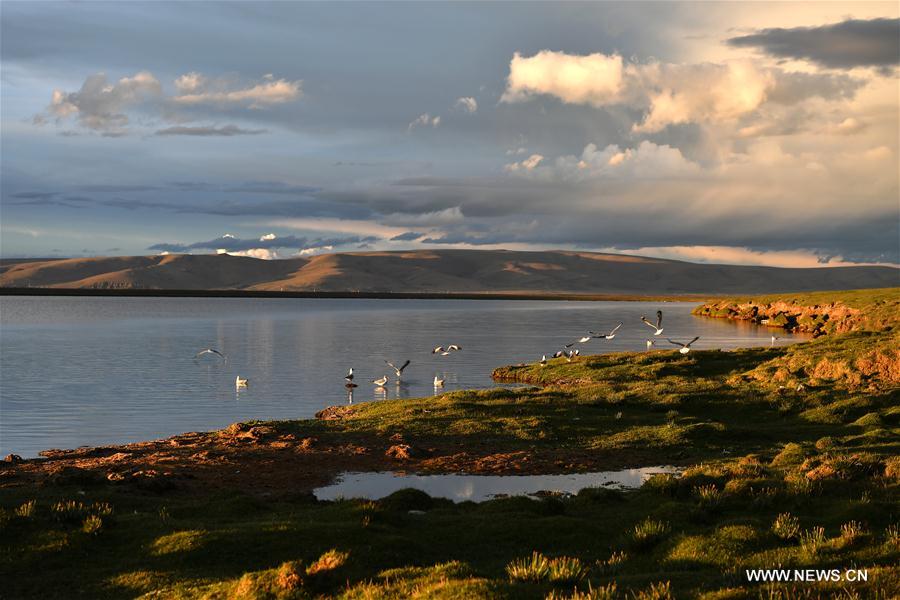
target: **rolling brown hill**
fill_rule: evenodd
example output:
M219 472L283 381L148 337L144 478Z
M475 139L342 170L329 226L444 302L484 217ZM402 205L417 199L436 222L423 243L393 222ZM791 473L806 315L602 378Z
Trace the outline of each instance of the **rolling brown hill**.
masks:
M415 293L482 293L495 292L605 294L727 294L890 287L900 285L900 269L870 266L797 269L692 263L627 255L561 251L530 252L494 250L425 250L419 251L339 253L272 261L223 255L184 255L18 260L0 261L0 287L20 287L114 289L229 290Z

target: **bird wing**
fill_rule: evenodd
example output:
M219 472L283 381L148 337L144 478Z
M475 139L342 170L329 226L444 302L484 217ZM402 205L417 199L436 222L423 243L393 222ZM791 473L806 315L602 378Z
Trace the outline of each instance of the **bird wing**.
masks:
M445 351L443 346L437 346L439 347L435 347L432 351L432 354Z
M657 310L657 323L656 327L660 329L662 321L662 316L663 314L661 310Z
M576 342L571 342L573 343L566 344L565 347L568 348L572 347L575 343Z
M696 337L686 344L684 345L687 347L688 347L695 342L700 339L700 336L698 336Z
M678 346L685 347L686 345L679 342L676 342L668 338L666 338L668 342Z
M622 327L623 323L621 321L610 333L609 335L613 335L614 334Z
M385 360L384 362L399 374L399 370L398 369L394 364L389 361Z
M404 364L398 369L398 372L402 372L410 363L411 362L410 360L406 360Z
M642 316L641 318L642 322L651 327L657 329L658 327L653 325L645 316Z
M453 350L457 351L462 349L461 346L460 346L456 344L452 344L448 346L448 350Z

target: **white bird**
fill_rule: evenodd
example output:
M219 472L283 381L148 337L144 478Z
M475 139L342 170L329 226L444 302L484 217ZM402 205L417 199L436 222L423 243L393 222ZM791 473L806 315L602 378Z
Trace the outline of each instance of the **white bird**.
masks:
M542 355L542 357L540 361L540 365L543 367L546 366L547 362L547 358L546 355Z
M401 378L403 370L409 365L411 361L407 360L399 367L396 366L389 361L385 360L384 362L394 370L399 381L400 377Z
M445 353L446 349L442 346L437 346L439 347L435 347L432 351L432 354L441 353Z
M674 345L681 346L679 352L683 354L688 354L690 351L690 346L700 338L697 336L689 342L685 344L671 340L671 339L667 338L667 340Z
M217 355L224 360L227 359L225 355L218 351L211 348L207 348L195 354L195 358L198 358L206 354L213 354Z
M383 387L386 382L387 384L388 378L385 374L381 378L372 380L372 383L380 387Z
M239 377L241 376L236 376L235 384L236 388L248 387L248 379L244 378Z
M661 327L662 319L662 311L657 311L657 321L655 325L651 322L644 316L641 317L642 322L649 326L655 330L653 334L655 336L659 336L663 332L663 328Z
M773 335L772 334L770 345L773 346L775 345L775 342L781 339L780 337Z
M552 357L553 358L559 358L565 355L567 353L566 352L562 350L559 350L553 354Z
M581 353L578 349L574 349L565 353L565 355L567 362L573 362L571 361Z
M463 348L462 347L456 344L450 344L446 349L450 352L455 351L459 351Z
M354 371L352 367L350 367L348 372L345 378L348 382L352 382L354 378Z
M650 339L646 340L646 348L648 352L655 343L653 340L648 340Z
M600 334L592 331L588 332L594 337L600 339L607 339L612 340L615 336L617 331L622 327L623 323L620 322L609 334Z
M441 387L444 385L445 379L441 379L437 376L435 376L433 381L434 387Z

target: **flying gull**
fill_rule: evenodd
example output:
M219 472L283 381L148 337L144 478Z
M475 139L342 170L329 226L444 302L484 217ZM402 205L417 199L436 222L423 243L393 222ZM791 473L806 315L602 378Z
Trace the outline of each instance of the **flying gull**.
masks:
M657 314L657 320L655 325L651 322L644 316L641 317L642 322L655 330L653 334L655 336L659 336L663 332L662 323L662 311L658 309Z
M386 360L384 362L394 370L399 381L400 377L401 378L403 370L409 365L411 361L407 360L399 368L392 363Z
M667 338L667 341L674 345L681 346L679 352L683 354L687 354L691 351L690 346L701 337L697 336L689 342L685 344L671 340L671 339Z
M622 327L623 323L620 322L610 333L606 334L600 334L592 331L588 332L595 338L612 340L615 336L617 331Z
M195 354L195 358L198 358L204 355L209 354L214 354L218 356L223 360L227 360L226 356L220 352L211 348L207 348Z

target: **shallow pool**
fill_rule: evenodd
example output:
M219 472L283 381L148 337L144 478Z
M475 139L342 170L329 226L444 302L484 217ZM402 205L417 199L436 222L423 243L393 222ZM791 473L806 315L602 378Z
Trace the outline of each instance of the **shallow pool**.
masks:
M622 489L636 488L655 474L667 473L674 474L680 472L676 466L654 466L641 468L599 472L556 475L466 475L462 474L428 475L405 474L401 472L350 472L342 474L335 483L314 490L315 496L320 500L359 498L375 500L383 498L401 489L411 488L423 491L433 497L446 498L456 502L467 501L478 502L504 496L536 496L541 492L574 494L583 489L599 487Z

